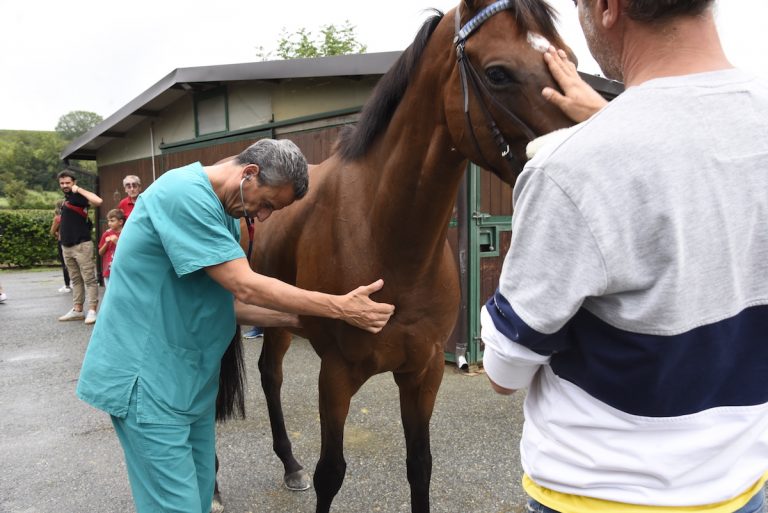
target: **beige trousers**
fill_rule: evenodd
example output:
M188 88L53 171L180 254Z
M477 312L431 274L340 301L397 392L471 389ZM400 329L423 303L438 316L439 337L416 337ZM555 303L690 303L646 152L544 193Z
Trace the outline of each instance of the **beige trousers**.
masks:
M69 247L62 247L63 255L65 263L70 275L72 292L73 292L73 305L82 307L85 302L86 287L89 303L89 309L96 310L98 303L98 283L95 268L96 270L94 251L94 246L92 241L88 241Z

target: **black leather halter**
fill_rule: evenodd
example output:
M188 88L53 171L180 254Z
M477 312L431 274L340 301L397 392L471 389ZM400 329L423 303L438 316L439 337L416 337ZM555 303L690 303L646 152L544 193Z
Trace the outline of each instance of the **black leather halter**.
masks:
M457 7L455 13L455 36L454 41L460 73L461 83L464 100L464 111L468 127L475 146L481 157L485 159L473 127L469 106L469 83L478 99L479 104L495 142L499 149L501 156L514 167L515 172L519 172L524 164L514 156L508 143L482 99L484 98L501 110L518 125L524 135L529 141L535 139L536 135L531 128L514 113L507 108L491 94L482 78L465 53L465 45L470 35L492 16L511 7L514 0L498 0L478 13L461 28L460 24L461 14L460 15L461 2Z

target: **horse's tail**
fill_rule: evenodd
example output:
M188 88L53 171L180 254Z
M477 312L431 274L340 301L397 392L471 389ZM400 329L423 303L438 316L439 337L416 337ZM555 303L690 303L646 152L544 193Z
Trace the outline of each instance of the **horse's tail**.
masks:
M219 380L219 388L216 403L216 420L222 422L232 418L245 418L245 396L246 372L243 355L243 347L240 326L237 324L235 332L228 348L222 357Z

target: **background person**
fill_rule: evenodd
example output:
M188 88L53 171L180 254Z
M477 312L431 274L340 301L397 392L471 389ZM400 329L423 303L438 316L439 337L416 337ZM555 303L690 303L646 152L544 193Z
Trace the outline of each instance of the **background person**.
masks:
M64 201L63 199L56 201L54 212L54 217L50 229L50 234L57 239L57 246L58 256L62 270L63 275L64 285L58 289L58 292L65 293L71 292L70 279L68 271L64 260L60 236L61 211Z
M91 238L92 224L88 216L88 209L90 205L97 207L102 204L102 199L97 195L78 186L73 171L64 170L58 173L59 184L65 198L61 212L61 221L59 230L64 260L70 275L73 298L73 308L58 319L61 321L84 320L85 324L94 324L96 320L98 301L98 283L95 270L94 246ZM86 289L87 291L88 309L87 313L82 312L86 299Z
M259 140L235 158L205 168L198 162L163 174L142 197L119 238L109 288L85 356L76 392L82 400L109 413L124 452L134 500L139 512L209 513L215 482L215 410L221 358L233 337L236 323L265 326L298 326L298 314L337 318L372 332L378 332L392 316L394 306L373 302L368 296L383 287L381 280L341 296L306 291L252 271L241 248L239 218L251 215L261 221L305 195L308 184L307 163L297 146L289 141Z
M123 185L127 196L120 201L118 205L118 208L123 211L126 220L127 220L134 208L137 199L142 190L141 181L139 177L135 175L126 175L123 180Z
M100 239L98 251L102 259L102 275L104 279L105 287L107 286L111 270L111 266L118 241L121 232L125 221L125 217L123 211L119 209L111 209L107 215L107 220L108 228L102 235Z
M482 311L482 337L485 342L484 366L495 390L503 394L527 387L521 457L530 511L580 513L599 511L642 513L688 511L757 513L765 510L763 488L768 470L768 387L764 386L768 360L768 281L759 278L768 274L768 231L757 229L768 206L768 138L757 135L768 133L768 83L732 67L723 53L714 23L712 0L577 0L579 16L590 50L608 77L625 81L626 91L555 144L545 146L528 164L515 185L512 240L497 291ZM578 102L558 76L576 70L552 49L544 56L568 99ZM573 118L581 122L601 106L588 106ZM557 104L565 99L546 89L543 96Z

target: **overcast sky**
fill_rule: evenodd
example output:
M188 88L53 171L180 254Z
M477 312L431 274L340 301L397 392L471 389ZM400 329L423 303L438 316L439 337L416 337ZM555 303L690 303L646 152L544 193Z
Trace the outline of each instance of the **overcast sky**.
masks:
M356 28L357 40L367 45L369 52L402 50L409 45L431 6L447 12L459 0L390 0L383 2L336 0L243 1L239 0L202 1L198 0L136 0L106 3L102 0L0 0L0 129L53 130L60 116L74 110L93 111L106 118L176 68L256 61L257 49L273 50L283 28L292 33L304 27L316 34L322 25L333 24L339 27L347 20ZM768 78L768 38L760 37L768 16L768 2L764 0L718 0L717 17L723 43L732 62ZM589 73L599 72L583 41L572 0L549 0L560 13L561 33L580 59L579 69Z

